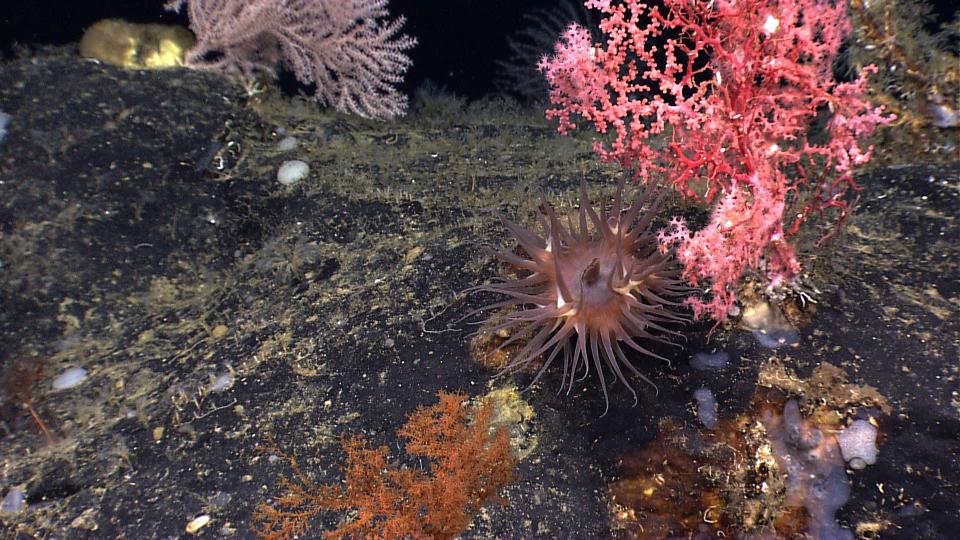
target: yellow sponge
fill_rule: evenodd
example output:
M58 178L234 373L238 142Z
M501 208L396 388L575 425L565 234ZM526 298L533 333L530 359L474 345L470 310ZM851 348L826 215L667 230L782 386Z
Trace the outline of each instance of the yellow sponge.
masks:
M182 27L157 24L143 24L133 23L119 19L105 19L95 23L86 30L80 42L80 52L82 56L96 59L109 64L131 69L155 69L173 67L183 65L184 52L195 44L195 39L189 31Z

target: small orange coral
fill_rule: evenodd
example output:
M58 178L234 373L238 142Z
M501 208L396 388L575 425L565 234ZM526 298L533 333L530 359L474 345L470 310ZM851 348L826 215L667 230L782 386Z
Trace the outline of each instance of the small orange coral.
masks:
M341 443L347 455L343 484L319 486L303 473L293 458L271 449L289 460L293 469L293 479L283 479L281 485L286 492L273 506L261 503L255 512L256 532L261 538L272 540L299 536L308 530L310 520L322 511L351 511L357 517L324 534L328 538L452 538L466 528L476 512L510 481L515 464L506 431L501 427L491 434L492 407L486 402L475 408L465 406L466 396L440 392L438 405L417 408L398 433L407 440L406 453L423 458L424 469L403 468L391 465L387 446L371 449L361 437L346 438Z

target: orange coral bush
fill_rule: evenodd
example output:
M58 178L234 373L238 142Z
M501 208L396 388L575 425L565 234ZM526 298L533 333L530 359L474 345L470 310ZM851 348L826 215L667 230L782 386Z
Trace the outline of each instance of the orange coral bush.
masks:
M347 456L343 467L344 483L332 485L317 485L301 470L294 459L270 448L290 461L294 477L282 479L281 485L285 492L273 505L260 504L255 512L256 534L267 540L291 538L307 532L311 519L322 511L349 512L356 517L323 534L327 538L452 538L466 528L477 511L512 479L515 462L510 450L509 438L504 428L491 429L492 407L487 401L476 408L465 406L466 395L440 392L439 403L431 407L419 407L397 433L407 441L406 453L421 458L422 468L403 468L390 463L389 450L385 445L373 450L360 436L345 438L341 443Z

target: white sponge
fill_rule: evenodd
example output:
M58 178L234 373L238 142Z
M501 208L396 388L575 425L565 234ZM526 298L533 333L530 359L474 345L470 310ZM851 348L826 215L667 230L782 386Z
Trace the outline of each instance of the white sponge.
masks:
M848 427L836 435L843 457L848 463L852 469L862 469L867 465L873 465L876 461L878 450L876 443L877 429L866 420L856 420Z

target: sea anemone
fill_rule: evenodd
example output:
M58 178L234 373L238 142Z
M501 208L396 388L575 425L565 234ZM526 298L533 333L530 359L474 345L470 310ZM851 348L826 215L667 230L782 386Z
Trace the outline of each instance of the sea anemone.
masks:
M655 385L634 367L623 346L647 356L670 361L640 344L636 338L672 343L662 336L679 334L663 325L690 320L678 310L689 289L680 279L680 269L671 253L661 250L651 224L665 194L652 185L642 191L630 207L624 210L622 182L608 211L602 203L598 211L590 205L585 185L581 186L579 224L575 225L573 215L568 216L566 228L546 202L540 206L541 236L498 214L519 245L516 251L498 250L495 254L503 262L517 270L517 277L475 287L470 292L495 292L508 298L480 308L477 312L506 308L511 310L481 332L510 332L497 351L527 339L502 371L514 372L526 369L542 356L546 355L530 386L534 385L562 351L563 367L561 391L565 385L569 394L575 380L581 381L589 374L591 362L602 386L607 413L609 405L604 365L628 388L637 404L637 395L624 374L623 366L656 389Z

